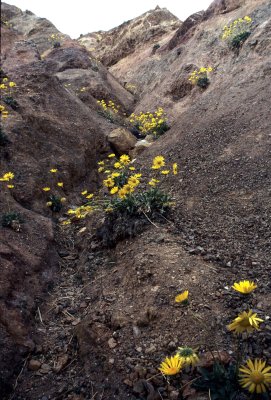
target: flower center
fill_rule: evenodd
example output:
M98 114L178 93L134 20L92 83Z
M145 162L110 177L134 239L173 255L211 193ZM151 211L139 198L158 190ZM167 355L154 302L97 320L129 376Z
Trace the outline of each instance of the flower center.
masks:
M249 320L250 319L246 318L239 322L240 326L241 326L245 328L250 326L251 325Z
M178 373L180 371L175 367L170 367L168 373L173 375Z
M265 379L264 374L260 373L262 372L255 371L251 373L250 378L251 381L256 384L263 383Z

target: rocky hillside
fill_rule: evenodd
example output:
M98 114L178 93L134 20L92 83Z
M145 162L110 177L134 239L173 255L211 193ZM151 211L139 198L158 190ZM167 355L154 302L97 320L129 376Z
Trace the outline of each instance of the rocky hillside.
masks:
M199 377L196 368L184 374L182 384L174 377L167 381L157 370L163 357L173 353L180 344L199 348L202 366L209 368L214 361L207 349L217 352L227 366L234 358L234 344L226 326L244 307L254 309L263 321L260 333L251 336L247 343L246 357L263 357L270 365L271 261L271 176L270 95L271 8L269 0L215 0L205 12L199 11L182 23L168 11L158 7L109 31L88 34L75 41L58 31L49 21L5 3L1 3L1 76L3 113L0 136L0 177L9 171L15 174L11 191L0 181L1 218L12 212L21 216L7 227L2 223L0 231L0 346L0 397L22 400L53 399L184 400L209 399L210 393L196 391L189 382ZM154 155L163 155L169 164L178 163L178 175L165 175L163 190L172 195L175 205L166 216L156 220L143 213L140 218L115 218L98 210L87 218L77 219L66 228L61 225L69 216L67 210L82 204L82 193L87 189L104 200L101 175L97 171L97 163L113 151L119 156L127 152L137 160L131 165L146 177ZM155 141L153 136L143 140L139 130L130 124L126 115L153 112L160 107L167 113L169 129ZM223 28L245 16L251 17L250 34L234 48L222 39ZM246 298L230 294L231 283L245 279L258 283L258 292ZM60 213L53 212L45 189L57 183L57 196L66 202ZM207 84L201 87L189 79L193 71L209 67ZM188 308L176 305L173 298L178 292L188 289L191 297ZM96 100L113 101L112 112ZM238 391L238 399L248 399L247 393Z
M153 47L153 51L155 52L155 48L160 46L160 42L166 36L177 30L182 22L165 8L161 8L158 6L153 10L151 10L132 20L125 22L121 25L108 31L100 31L83 35L79 38L79 42L83 45L97 58L106 66L110 66L115 64L122 59L136 50L141 48L142 44L148 43L148 45Z

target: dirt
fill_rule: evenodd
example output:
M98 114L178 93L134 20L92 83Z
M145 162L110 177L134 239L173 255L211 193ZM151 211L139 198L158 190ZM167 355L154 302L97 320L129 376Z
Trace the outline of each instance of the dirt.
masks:
M17 9L4 4L5 17L14 21L13 29L3 26L2 47L4 72L17 83L16 98L19 106L3 124L9 143L0 149L1 171L14 171L16 175L14 194L8 196L10 206L22 214L24 221L17 231L1 227L0 345L2 349L0 361L0 398L12 400L93 400L118 399L147 400L208 399L208 394L196 394L188 381L197 377L197 370L183 373L184 394L180 394L180 381L176 378L164 379L157 369L164 357L174 354L178 346L187 345L196 347L204 366L212 364L211 350L228 364L237 345L225 326L243 309L253 308L263 320L260 331L248 338L246 352L250 356L262 357L271 362L271 346L270 181L270 41L270 4L266 1L218 0L207 11L187 20L175 34L176 19L166 12L168 27L159 37L160 47L153 51L156 35L128 50L120 45L115 52L107 53L110 72L77 42L65 37L60 48L51 49L47 36L58 31L50 22L38 19L30 12L22 13ZM82 189L96 191L100 184L96 169L97 162L111 151L105 135L117 127L98 114L96 99L100 97L117 101L125 112L147 110L162 106L168 111L171 128L135 161L143 172L147 171L153 157L161 153L170 164L178 162L179 174L167 179L163 188L174 196L175 207L166 219L115 222L115 226L106 225L104 216L98 213L88 220L60 229L56 218L46 206L42 186L47 185L49 168L58 167L69 207L79 204ZM252 34L238 52L232 52L218 38L222 25L246 14L252 15L255 22ZM211 64L214 68L210 84L205 90L189 85L187 76L196 67ZM245 298L230 289L233 282L245 279L254 280L258 285L257 291ZM189 305L175 304L175 295L189 289ZM114 40L128 28L125 23L105 39ZM135 83L136 95L130 94L120 82ZM1 210L7 211L6 197L2 190L0 194ZM136 40L143 18L141 22L134 19ZM166 11L156 10L160 17ZM87 91L77 92L83 86Z

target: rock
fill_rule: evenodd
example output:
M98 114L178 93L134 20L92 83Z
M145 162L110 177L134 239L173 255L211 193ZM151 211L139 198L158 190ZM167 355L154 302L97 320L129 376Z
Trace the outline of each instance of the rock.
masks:
M69 356L66 354L63 355L58 358L58 360L56 366L54 367L54 371L58 373L59 372L66 366L69 360Z
M135 146L137 141L133 134L131 132L124 128L117 128L110 132L108 136L107 137L108 142L109 142L118 154L126 154L130 152Z
M113 337L108 340L108 345L110 349L114 349L117 345L117 342L116 341Z
M214 363L216 361L219 361L223 363L224 364L228 364L231 360L231 356L225 351L220 351L218 352L216 351L211 352L207 352L201 355L199 364L198 364L200 367L207 368L211 367Z
M151 146L153 142L150 142L145 139L138 141L135 145L134 149L130 152L131 156L134 158L141 154L143 151Z
M39 370L41 366L41 362L37 360L33 359L32 358L29 362L28 367L28 369L32 371L35 371Z
M50 372L51 370L51 366L49 364L45 364L45 363L41 365L40 371L42 374L46 374Z
M170 391L169 398L173 400L177 400L179 397L179 391L173 390L171 393Z

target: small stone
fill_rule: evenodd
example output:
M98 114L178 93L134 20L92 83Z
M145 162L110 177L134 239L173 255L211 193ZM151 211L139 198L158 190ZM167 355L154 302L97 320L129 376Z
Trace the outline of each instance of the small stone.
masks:
M130 387L134 386L133 385L132 381L128 379L125 379L123 382L124 384Z
M114 358L110 358L108 362L109 362L109 364L113 365L115 363L115 359Z
M110 349L112 349L116 347L117 346L117 342L116 341L113 337L108 340L108 345Z
M50 365L46 364L42 364L41 367L40 372L44 374L45 374L51 371L51 369Z
M169 398L173 400L177 400L179 397L179 391L173 390L175 391L173 391L169 394Z
M135 337L139 337L141 333L139 328L135 325L133 327L133 333Z
M29 361L28 368L28 369L32 371L36 371L40 369L41 365L41 362L37 361L39 360L32 359Z
M142 352L142 347L136 347L136 351L140 353Z

